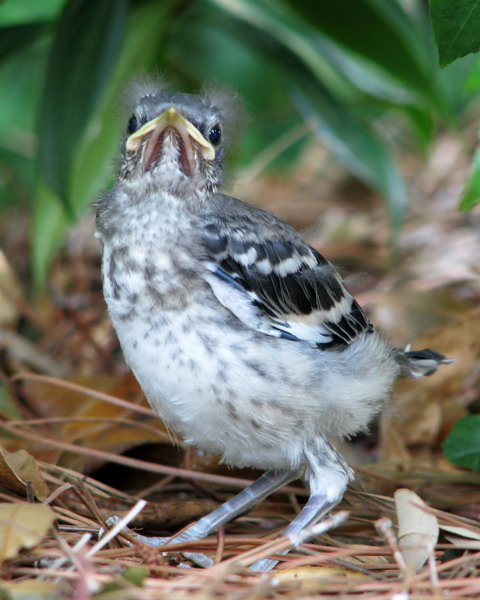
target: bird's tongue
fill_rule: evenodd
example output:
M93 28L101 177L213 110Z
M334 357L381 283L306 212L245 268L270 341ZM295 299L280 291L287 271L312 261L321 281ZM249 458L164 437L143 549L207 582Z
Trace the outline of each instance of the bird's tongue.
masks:
M197 161L195 157L196 150L193 146L193 142L185 128L177 126L158 126L153 132L146 144L143 159L143 166L145 172L150 170L157 161L160 153L164 151L163 144L176 144L178 148L178 155L180 164L186 175L191 177L197 168Z

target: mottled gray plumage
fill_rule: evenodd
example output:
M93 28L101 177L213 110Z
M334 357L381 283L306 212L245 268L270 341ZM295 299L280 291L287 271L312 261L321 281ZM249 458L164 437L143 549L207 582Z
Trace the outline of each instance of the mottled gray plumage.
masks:
M133 110L123 142L116 184L97 202L97 228L103 247L104 294L123 352L154 410L188 443L220 454L231 465L260 467L269 471L257 484L190 528L181 539L202 537L305 469L312 497L286 532L293 533L315 521L340 500L353 472L334 448L334 441L363 431L385 403L397 378L432 374L445 357L429 350L411 354L392 347L379 335L345 287L335 268L286 224L272 214L221 194L224 149L235 129L236 96L213 90L197 96L171 92L148 82L130 93ZM270 568L275 562L263 562L256 567Z

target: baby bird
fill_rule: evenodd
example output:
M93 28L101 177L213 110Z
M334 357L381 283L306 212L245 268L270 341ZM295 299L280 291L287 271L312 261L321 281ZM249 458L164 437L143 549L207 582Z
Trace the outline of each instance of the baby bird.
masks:
M172 542L203 538L281 486L303 474L311 491L307 503L284 532L289 536L316 522L340 501L354 473L334 447L335 440L362 432L381 408L398 378L432 375L445 358L432 350L409 352L393 347L379 334L345 286L335 268L288 225L270 213L221 193L225 149L238 128L239 111L236 96L221 89L206 89L199 96L168 91L161 83L149 81L136 85L131 93L133 110L126 126L115 185L97 201L97 234L103 245L103 282L105 299L126 360L156 413L188 444L219 454L231 465L264 469L266 473L246 489L176 537ZM253 568L272 568L277 561L268 560L253 564Z

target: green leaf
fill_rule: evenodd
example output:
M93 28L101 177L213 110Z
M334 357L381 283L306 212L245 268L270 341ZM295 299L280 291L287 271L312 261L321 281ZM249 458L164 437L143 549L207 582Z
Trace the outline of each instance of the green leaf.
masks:
M439 63L442 68L457 59L480 50L480 0L430 0L430 18L439 56Z
M48 0L48 2L42 2L38 0L21 0L21 3L17 0L2 0L0 7L0 25L4 26L8 26L32 23L37 23L50 20L56 17L67 0Z
M471 209L476 205L480 203L480 148L475 153L470 174L462 194L459 209L462 211L466 211Z
M91 121L84 137L79 145L71 181L71 202L75 213L81 214L88 204L113 175L113 168L110 160L119 147L120 136L126 124L120 121L119 101L126 81L131 75L141 69L144 71L150 69L158 58L158 52L171 25L171 14L176 0L164 0L160 6L155 2L138 3L129 14L128 26L123 45L114 73L110 80L100 107Z
M469 415L458 420L452 430L443 443L443 450L448 460L457 465L473 470L480 470L480 415Z
M150 574L150 570L145 566L141 565L137 565L128 568L124 570L122 577L128 582L133 584L138 587L140 587L143 585L144 581Z
M46 38L33 43L19 46L16 51L9 54L0 64L0 87L2 94L0 105L0 121L3 125L0 129L0 207L15 206L21 211L29 210L36 184L35 158L36 154L36 137L33 132L37 107L46 63Z
M33 24L17 25L0 28L0 60L2 60L10 53L18 49L31 43L47 32L48 28L48 25L43 23L37 23Z
M273 59L285 68L291 70L293 60L297 61L295 68L300 67L303 71L307 69L317 79L331 89L335 89L338 94L352 94L353 87L343 73L339 72L322 54L317 45L312 28L307 28L302 21L288 5L279 0L274 3L263 0L208 0L212 5L221 9L231 17L233 26L237 34L243 29L243 37L250 45L254 45L261 53L270 54ZM283 60L288 60L290 64L284 65Z
M113 74L110 78L100 106L90 121L82 139L78 140L74 153L69 183L71 212L78 216L93 199L93 195L105 186L112 169L109 159L118 147L119 135L123 125L118 118L118 104L125 81L133 71L150 67L155 58L156 54L170 23L168 16L175 4L175 0L162 2L162 9L154 2L145 2L137 3L130 13L126 34ZM32 235L32 265L34 288L37 292L43 289L45 284L49 265L56 249L62 240L66 230L71 223L58 194L41 180L38 187L37 200L35 204Z
M426 110L414 105L409 106L405 106L404 109L405 114L408 119L419 144L421 148L424 152L427 152L434 138L435 130L435 125L432 113L430 110Z
M39 166L42 176L60 198L67 212L72 213L69 192L72 163L77 144L93 111L97 108L116 62L124 34L127 12L127 0L104 0L94 3L87 0L70 0L60 20L52 48L48 67L44 94L39 119Z
M308 118L314 118L317 124L315 130L332 151L336 158L361 179L371 185L386 197L393 234L397 234L403 216L406 199L403 181L387 149L385 144L344 99L348 97L350 103L355 96L350 85L349 93L345 95L346 87L319 50L315 36L293 17L287 6L280 2L272 3L249 0L210 0L241 22L249 37L250 43L254 43L288 74L291 81L295 82L297 107ZM324 11L322 2L319 12Z
M312 123L315 133L329 148L337 159L359 178L384 195L386 199L393 235L397 234L403 219L406 201L404 182L385 144L368 125L336 101L324 90L322 94L318 88L314 89L307 85L295 88L294 96L297 105L304 118Z
M325 36L318 34L316 40L318 51L339 71L345 75L352 84L359 90L378 100L401 105L415 105L418 101L418 95L407 87L390 73L383 69L381 65L372 61L368 58L352 52L348 49L343 48L336 43L331 41Z
M434 101L437 92L430 65L427 46L417 24L397 0L323 0L319 3L313 3L309 0L296 0L292 4L308 23L314 26L341 46L348 48L357 55L369 60L412 90Z
M40 181L37 188L32 225L32 244L31 263L33 288L37 292L45 287L47 271L47 267L51 262L54 253L60 243L67 228L71 224L58 197L52 189L44 183Z
M475 61L470 71L465 87L469 91L476 92L480 91L480 56L478 56Z
M191 10L173 21L169 30L168 74L176 74L175 88L195 91L206 81L214 80L231 86L244 97L255 126L245 128L237 138L242 150L236 147L229 157L238 165L247 166L275 139L284 135L288 129L298 125L298 115L288 95L284 71L270 53L263 50L263 42L252 41L252 30L242 23L232 22L229 16L215 8L205 5L198 11L198 4L194 15ZM282 151L280 162L285 157ZM278 154L274 161L277 166Z

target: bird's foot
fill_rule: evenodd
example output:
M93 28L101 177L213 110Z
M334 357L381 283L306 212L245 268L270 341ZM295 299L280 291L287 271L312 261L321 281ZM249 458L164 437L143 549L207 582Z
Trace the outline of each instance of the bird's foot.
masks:
M128 537L133 538L135 542L139 542L150 547L160 547L165 545L188 541L193 541L195 538L189 535L186 531L174 537L154 536L148 536L137 533L126 527L122 531L128 534ZM183 556L198 566L208 568L214 564L214 560L202 553L180 551ZM110 516L106 522L109 527L116 525L121 519L117 516ZM192 566L187 563L180 563L179 566L183 568L189 568ZM102 527L98 534L99 539L105 532ZM162 556L167 556L168 551L162 551ZM128 544L133 544L129 540Z

